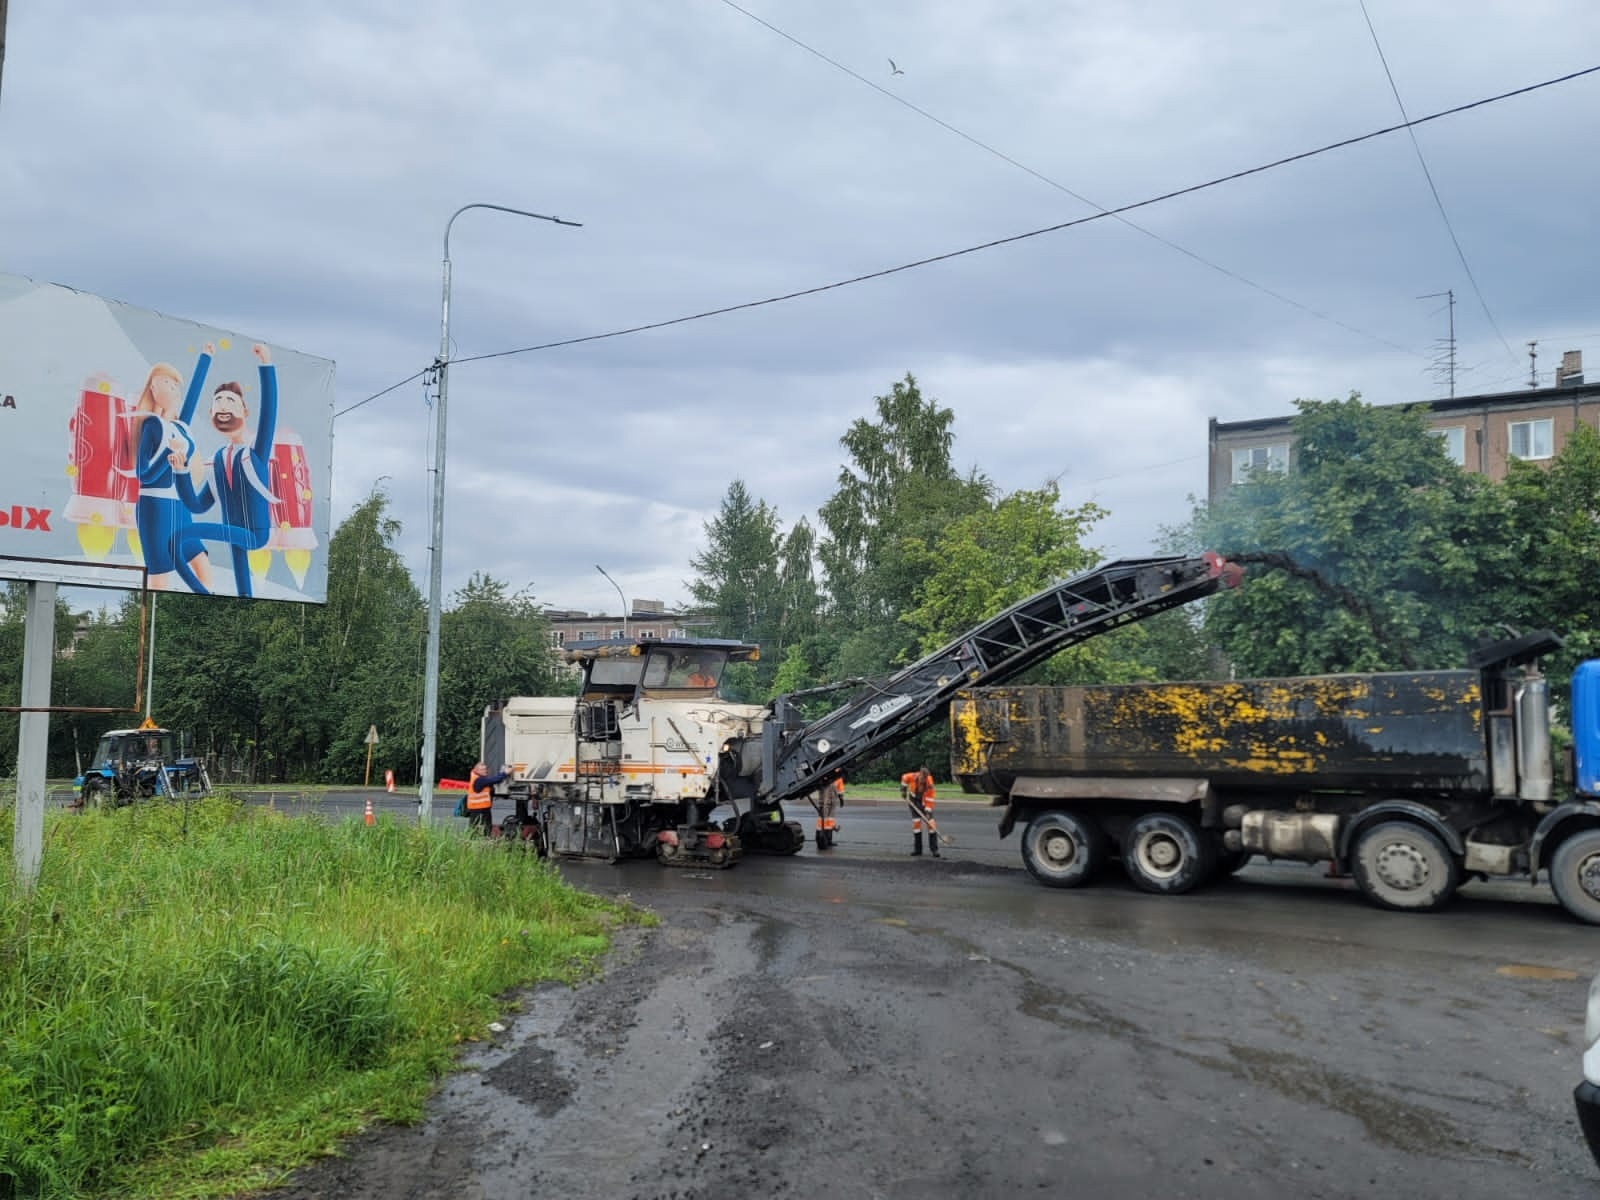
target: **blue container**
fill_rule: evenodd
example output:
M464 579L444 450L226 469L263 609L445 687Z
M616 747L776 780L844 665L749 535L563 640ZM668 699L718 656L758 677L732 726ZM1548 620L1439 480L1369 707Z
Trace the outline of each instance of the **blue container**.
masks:
M1576 767L1576 791L1583 796L1600 798L1600 658L1582 662L1574 672L1571 697L1573 738Z

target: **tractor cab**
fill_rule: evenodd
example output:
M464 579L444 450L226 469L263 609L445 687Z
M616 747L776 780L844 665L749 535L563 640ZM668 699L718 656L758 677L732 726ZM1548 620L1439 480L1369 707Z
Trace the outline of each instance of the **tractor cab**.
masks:
M641 699L694 699L719 697L724 673L729 663L754 661L760 657L758 646L725 639L685 639L625 641L616 640L570 643L563 658L582 667L584 677L580 695L585 700L611 699L631 703Z
M158 795L172 797L208 794L210 785L202 764L182 751L177 734L148 722L137 728L107 731L99 740L87 770L74 781L79 807L102 807L117 806Z

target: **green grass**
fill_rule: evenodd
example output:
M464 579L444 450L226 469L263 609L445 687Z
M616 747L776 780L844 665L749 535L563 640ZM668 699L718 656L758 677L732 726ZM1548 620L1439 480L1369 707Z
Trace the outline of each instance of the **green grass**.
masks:
M565 886L546 863L454 832L380 820L375 826L283 815L218 797L186 807L151 802L104 814L47 813L43 865L36 887L24 893L9 875L0 905L0 1197L208 1197L266 1185L375 1120L411 1121L459 1046L505 1008L505 991L539 979L574 979L591 968L611 929L635 914ZM13 809L0 810L0 839L10 846Z

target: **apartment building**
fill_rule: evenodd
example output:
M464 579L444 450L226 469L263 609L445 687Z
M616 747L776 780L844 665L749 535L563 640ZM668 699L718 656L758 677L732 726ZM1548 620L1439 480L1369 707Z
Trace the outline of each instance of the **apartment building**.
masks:
M1565 352L1554 386L1411 403L1426 405L1432 433L1441 438L1450 457L1466 470L1502 480L1512 457L1538 462L1554 457L1579 423L1600 429L1600 382L1585 384L1580 351ZM1213 501L1253 470L1286 470L1292 467L1294 451L1290 416L1227 422L1210 420L1208 496Z
M593 614L579 610L546 608L543 614L549 623L552 650L558 650L568 642L633 638L671 639L688 637L704 631L710 623L709 618L691 613L669 611L662 600L632 599L627 615Z

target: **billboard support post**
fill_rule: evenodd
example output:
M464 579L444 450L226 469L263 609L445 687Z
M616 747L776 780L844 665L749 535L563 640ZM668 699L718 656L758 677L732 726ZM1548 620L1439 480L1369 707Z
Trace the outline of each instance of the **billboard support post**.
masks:
M42 855L49 721L49 706L53 660L56 583L32 580L26 582L26 597L21 702L25 709L19 716L19 733L14 844L14 859L17 879L23 890L31 890L38 877Z
M145 692L144 719L149 722L152 717L155 644L156 602L158 593L153 591L149 593L150 605L150 617L149 622L147 672Z
M425 826L430 820L437 751L436 742L440 633L446 451L446 419L450 341L451 262L449 252L449 236L454 220L469 209L488 209L574 227L581 223L491 203L470 203L456 210L445 224L444 241L440 352L434 365L437 381L428 614L425 665L422 760L419 794L419 819Z

